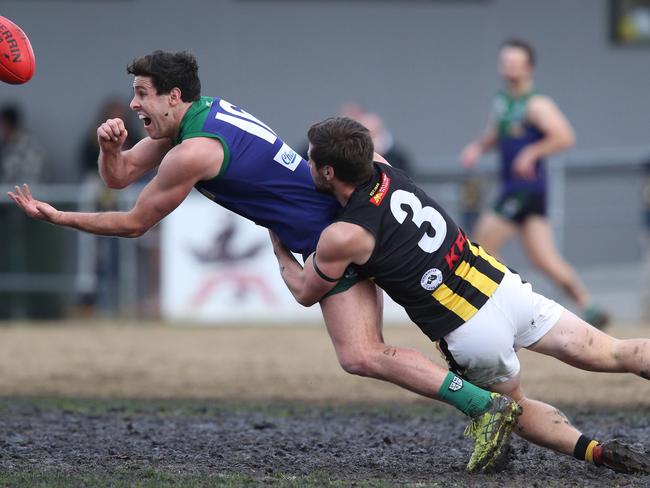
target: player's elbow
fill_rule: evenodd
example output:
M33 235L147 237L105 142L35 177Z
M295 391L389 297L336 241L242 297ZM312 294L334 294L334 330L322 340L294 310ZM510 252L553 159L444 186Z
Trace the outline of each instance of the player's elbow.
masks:
M574 146L576 142L576 137L574 132L571 128L567 128L567 129L557 134L557 139L558 145L562 149L568 149Z
M136 238L141 237L153 226L145 222L131 218L128 222L125 231L122 235L122 237L132 238Z
M319 301L318 297L312 296L305 294L300 294L300 293L295 295L297 302L301 305L305 307L309 307L315 304Z
M148 230L148 228L141 227L139 228L131 229L124 237L132 238L136 238L140 237L145 234Z
M108 188L118 190L124 189L128 186L129 182L123 179L112 177L107 176L109 175L101 175L101 179Z
M570 131L564 135L563 140L563 145L565 149L571 148L571 147L575 146L576 142L576 137L574 131Z
M121 190L127 187L129 183L125 182L109 182L111 183L106 183L106 186L111 189L117 190Z

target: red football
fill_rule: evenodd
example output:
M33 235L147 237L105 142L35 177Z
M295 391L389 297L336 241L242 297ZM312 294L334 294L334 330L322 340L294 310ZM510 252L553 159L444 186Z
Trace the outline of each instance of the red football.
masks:
M25 83L33 77L35 70L35 59L31 44L28 38L21 28L5 17L0 16L0 80L12 84L20 84Z

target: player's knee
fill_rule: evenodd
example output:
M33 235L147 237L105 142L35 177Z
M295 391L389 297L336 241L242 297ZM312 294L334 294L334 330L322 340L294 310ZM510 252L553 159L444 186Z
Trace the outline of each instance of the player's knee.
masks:
M339 363L344 371L350 374L366 377L375 377L376 373L374 365L375 363L372 359L372 355L366 351L358 349L351 351L339 352L338 357Z
M363 360L362 362L361 357L358 353L350 352L343 352L337 351L338 355L339 363L344 372L360 376L364 376L361 373L363 369Z

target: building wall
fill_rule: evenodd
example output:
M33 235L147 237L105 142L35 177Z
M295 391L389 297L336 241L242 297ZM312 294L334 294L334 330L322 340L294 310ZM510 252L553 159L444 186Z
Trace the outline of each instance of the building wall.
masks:
M498 86L495 61L498 44L509 35L525 36L537 46L539 57L538 87L556 99L575 125L580 147L646 145L650 123L650 100L647 89L650 78L649 50L613 47L608 38L608 0L535 0L433 1L325 0L83 0L2 0L2 14L22 25L32 40L37 58L37 74L26 86L0 85L0 102L17 101L26 107L28 124L50 148L54 173L61 179L75 179L79 141L95 117L100 102L108 94L130 95L130 80L124 68L132 58L155 49L189 49L197 55L205 94L221 96L247 109L274 127L288 141L300 145L308 124L335 113L340 103L356 99L384 116L397 138L410 148L421 170L432 164L436 156L454 154L484 127L491 97Z

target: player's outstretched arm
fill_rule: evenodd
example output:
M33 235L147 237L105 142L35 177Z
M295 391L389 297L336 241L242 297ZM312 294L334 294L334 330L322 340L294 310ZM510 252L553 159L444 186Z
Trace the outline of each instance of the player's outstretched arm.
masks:
M460 154L459 158L461 163L465 168L470 169L474 167L478 162L481 156L495 146L498 138L497 128L491 117L487 126L480 137L466 145Z
M275 255L278 260L282 277L295 299L304 306L310 306L318 302L326 293L330 291L343 276L348 266L353 263L364 264L373 252L375 239L364 229L357 225L345 222L337 222L327 227L322 233L318 243L316 252L309 256L303 268L289 251L280 241L276 235L270 232Z
M160 164L167 152L171 149L172 145L169 139L154 140L148 137L141 140L131 149L122 152L122 146L128 135L123 121L119 118L109 119L97 128L97 134L100 150L98 161L99 175L108 187L116 189L124 188Z
M197 181L214 177L218 173L224 153L215 155L213 141L202 142L198 139L193 139L191 144L184 143L168 153L161 164L157 175L145 186L132 209L124 212L63 212L44 202L34 199L27 184L22 188L16 187L15 192L9 192L9 196L29 217L99 235L126 237L137 237L143 234L175 209L187 196ZM208 153L219 161L207 157Z

